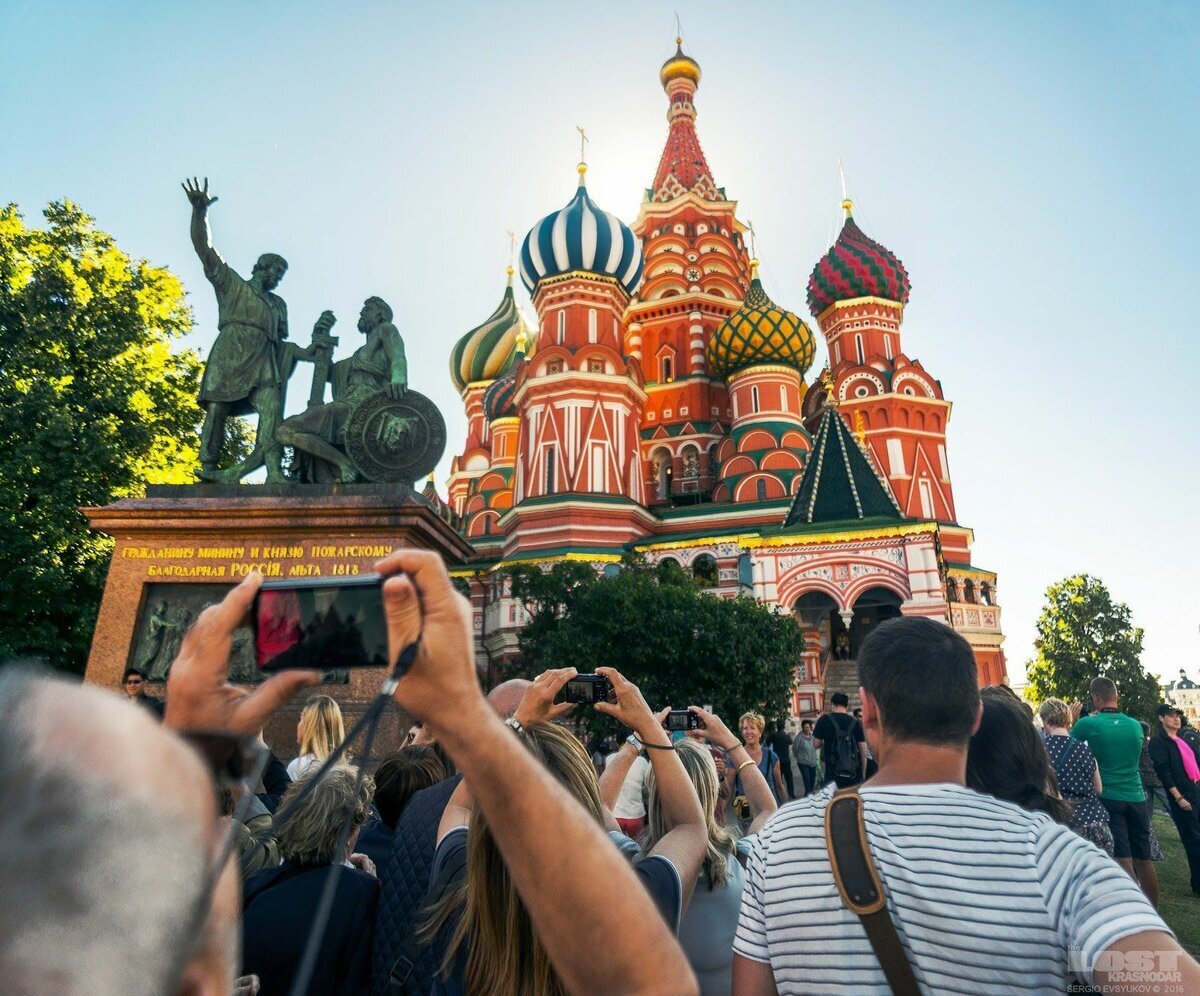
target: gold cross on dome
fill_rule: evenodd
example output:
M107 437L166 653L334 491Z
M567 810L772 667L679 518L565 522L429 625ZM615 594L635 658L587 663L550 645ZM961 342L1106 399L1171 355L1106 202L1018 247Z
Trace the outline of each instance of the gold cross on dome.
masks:
M508 235L510 243L509 260L509 266L512 266L515 254L515 248L516 238L515 234L512 230L508 230L506 234Z
M576 126L580 136L581 146L580 161L581 163L586 162L586 144L589 140L586 135L585 129L581 126Z
M747 219L747 227L750 234L750 240L751 244L750 249L752 258L757 258L756 245L756 233L752 222Z

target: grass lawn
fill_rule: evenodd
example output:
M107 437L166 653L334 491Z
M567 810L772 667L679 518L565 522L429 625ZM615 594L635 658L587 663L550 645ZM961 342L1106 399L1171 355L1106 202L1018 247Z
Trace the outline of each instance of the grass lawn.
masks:
M1160 885L1160 914L1175 933L1182 946L1194 956L1200 958L1200 897L1191 892L1188 863L1174 824L1168 816L1156 808L1153 821L1154 828L1167 860L1156 864Z

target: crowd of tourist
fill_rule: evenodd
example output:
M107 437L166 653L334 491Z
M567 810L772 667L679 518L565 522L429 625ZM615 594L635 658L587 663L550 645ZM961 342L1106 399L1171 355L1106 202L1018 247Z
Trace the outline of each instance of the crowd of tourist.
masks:
M316 694L304 705L287 766L261 740L265 720L321 679L312 673L279 673L248 692L227 684L231 638L258 589L254 575L198 618L170 670L165 707L145 694L145 674L126 674L126 701L18 663L0 669L0 877L0 975L5 993L267 993L678 993L1067 991L1077 984L1133 992L1150 983L1200 993L1200 968L1160 918L1150 815L1156 789L1183 841L1194 891L1200 894L1200 741L1173 708L1162 707L1155 736L1122 712L1113 683L1097 678L1087 706L1048 699L1036 714L1006 688L979 689L972 648L945 624L907 617L880 624L858 650L859 706L834 693L828 713L791 733L752 707L735 721L693 704L696 728L678 734L619 670L599 667L613 694L589 707L562 702L573 666L481 691L473 661L470 611L435 554L401 549L379 564L392 658L412 661L394 689L395 703L416 721L403 746L379 759L345 750L346 724L334 699ZM629 736L592 754L576 734L584 707L609 715Z

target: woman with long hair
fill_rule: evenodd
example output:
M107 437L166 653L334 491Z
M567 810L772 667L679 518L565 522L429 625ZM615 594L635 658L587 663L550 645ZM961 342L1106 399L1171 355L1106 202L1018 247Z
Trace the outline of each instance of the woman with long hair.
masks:
M287 764L288 775L295 781L311 770L318 768L336 749L345 738L344 722L338 703L328 695L316 695L309 698L301 714L297 729L297 741L300 755ZM351 758L347 754L343 760L348 764Z
M1070 826L1071 808L1060 796L1057 782L1044 742L1032 723L1030 711L1011 695L988 688L981 693L983 709L980 726L969 742L966 776L967 787L1015 804L1026 810L1044 812L1060 823Z
M564 991L481 811L475 810L466 780L457 787L442 817L431 876L430 905L418 936L439 953L442 970L434 981L437 993L518 993L533 996L556 996ZM595 705L635 731L635 739L646 747L659 782L667 830L655 848L634 869L672 928L677 929L705 855L704 819L692 785L665 731L646 705L639 690L613 669L599 669L611 682L617 700ZM577 672L571 667L539 675L509 724L524 745L597 822L608 824L612 841L633 856L638 848L625 838L605 811L595 770L586 749L574 735L546 720L562 714L552 703L556 692ZM544 855L546 861L587 862L587 854ZM586 943L587 911L581 910L581 943ZM513 819L537 819L537 813L513 813ZM602 955L602 939L597 939L598 955Z
M1043 701L1039 709L1046 752L1053 767L1062 796L1072 806L1072 815L1068 824L1077 834L1091 841L1112 856L1114 844L1107 811L1099 800L1102 784L1096 760L1087 743L1070 737L1069 730L1072 724L1070 707L1062 700L1052 697Z
M729 993L732 983L732 949L745 881L742 867L748 859L754 834L778 807L768 783L745 748L717 716L693 705L689 710L699 717L704 726L676 743L676 751L698 795L706 822L707 847L696 888L679 930L679 940L699 981L701 993L707 996ZM705 740L729 756L731 766L741 774L752 816L748 835L739 838L734 830L717 822L720 784L713 754L700 741ZM647 829L642 841L643 851L650 852L667 830L657 780L652 771L647 780Z

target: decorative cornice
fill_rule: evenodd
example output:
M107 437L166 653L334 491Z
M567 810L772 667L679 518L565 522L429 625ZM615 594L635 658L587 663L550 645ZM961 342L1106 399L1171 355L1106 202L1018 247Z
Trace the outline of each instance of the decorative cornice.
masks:
M755 542L743 542L739 538L739 544L747 548L787 546L791 545L804 546L824 543L916 535L934 534L938 533L938 524L931 522L915 522L910 525L866 527L860 530L853 529L827 533L780 535L760 538Z
M873 296L865 296L836 301L816 316L818 322L823 324L827 316L839 310L858 306L875 305L881 305L898 312L902 318L905 306L903 303L885 298Z

